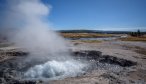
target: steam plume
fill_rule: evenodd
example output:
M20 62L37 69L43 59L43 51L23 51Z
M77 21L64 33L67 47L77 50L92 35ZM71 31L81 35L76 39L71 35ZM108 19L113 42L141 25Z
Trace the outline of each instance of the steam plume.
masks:
M53 31L49 30L49 23L44 19L46 19L48 15L50 10L50 6L48 5L43 4L40 0L20 0L17 2L14 1L12 4L11 0L9 3L11 4L9 6L11 11L6 14L8 14L10 18L8 18L8 22L12 24L14 24L10 26L18 29L17 30L13 37L10 37L10 40L16 44L16 45L25 49L33 54L40 54L42 55L51 54L53 55L54 53L65 52L67 51L67 47L64 40L59 36L55 33Z
M25 74L24 73L25 77L30 77L34 78L36 77L40 78L41 77L46 77L42 74L46 72L47 72L46 75L49 76L52 74L53 77L58 75L54 75L59 73L59 77L60 76L76 75L80 72L82 72L82 67L83 69L84 65L72 59L71 58L68 53L68 47L64 39L51 30L50 29L48 21L46 19L48 15L51 8L49 5L46 5L39 0L7 0L7 5L5 13L5 23L9 24L10 25L5 25L3 26L10 29L15 28L16 32L9 36L10 41L14 43L15 45L24 49L29 52L31 56L34 56L34 58L38 58L36 57L42 58L46 58L46 57L51 60L43 64L37 65L33 67L31 67ZM57 66L61 63L61 67Z

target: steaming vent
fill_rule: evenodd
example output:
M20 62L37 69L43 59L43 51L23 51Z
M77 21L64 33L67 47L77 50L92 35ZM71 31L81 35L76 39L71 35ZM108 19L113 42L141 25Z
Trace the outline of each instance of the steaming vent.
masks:
M58 61L52 60L54 61L49 61L43 64L35 65L35 66L30 68L29 70L24 73L24 77L26 78L37 79L48 78L53 79L57 79L61 78L68 77L76 76L85 72L84 70L83 72L83 70L85 66L84 64L77 62L79 61L72 60L68 61L70 60L66 61Z
M48 19L47 20L51 7L51 6L42 2L42 0L18 0L20 1L12 0L7 0L6 7L7 5L5 14L7 22L12 24L8 25L5 25L7 29L7 27L11 29L11 28L15 28L15 32L10 35L9 39L14 45L15 46L22 48L24 52L29 52L29 55L22 62L22 58L21 60L17 67L16 68L18 73L20 70L20 77L21 77L28 79L52 78L59 77L57 78L62 78L68 76L75 76L79 74L77 73L84 73L83 68L87 65L73 59L71 55L69 54L69 50L68 43L60 36L55 32L51 30Z
M123 67L128 67L136 65L136 62L133 62L128 60L122 59L115 57L107 55L101 55L103 54L99 51L74 51L76 52L72 52L72 54L73 58L70 60L58 61L60 60L52 60L44 62L45 63L36 64L32 67L30 67L23 73L22 77L25 79L31 80L34 79L46 79L48 80L61 79L69 77L73 77L80 76L94 70L100 69L98 70L107 70L113 72L117 72L117 73L123 70Z
M35 60L33 58L33 62L30 58L30 61L26 61L27 57L27 56L19 56L15 54L19 54L20 55L20 53L16 53L14 54L11 52L6 52L10 54L10 55L12 54L18 56L18 57L0 63L0 71L1 75L0 76L2 76L6 78L9 78L9 80L6 79L8 83L9 84L11 84L12 80L15 83L19 84L23 83L23 84L27 83L28 84L32 84L33 81L40 80L46 81L49 80L58 80L63 79L69 77L73 77L86 75L86 74L90 73L95 70L112 72L117 73L119 73L125 69L125 67L128 67L136 65L138 63L124 59L119 58L112 56L106 55L102 55L101 52L97 51L74 51L76 52L72 52L73 59L67 60L62 60L64 61L58 60L47 60L49 59L43 60L45 59ZM31 83L28 83L29 82Z

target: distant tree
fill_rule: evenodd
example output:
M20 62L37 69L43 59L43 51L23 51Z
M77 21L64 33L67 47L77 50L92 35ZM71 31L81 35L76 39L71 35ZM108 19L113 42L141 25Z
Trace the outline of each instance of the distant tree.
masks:
M133 36L134 36L134 32L131 32L130 35Z
M137 35L139 38L141 35L141 33L139 29L138 28Z
M131 32L130 35L136 37L141 37L143 35L139 29L138 28L137 32Z

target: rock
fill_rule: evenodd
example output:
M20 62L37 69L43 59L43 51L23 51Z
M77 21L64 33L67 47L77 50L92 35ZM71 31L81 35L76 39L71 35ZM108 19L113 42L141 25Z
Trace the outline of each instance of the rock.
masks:
M93 51L95 50L91 51L77 51L73 52L73 56L78 57L85 58L89 60L93 59L96 60L101 56L102 52L98 51Z
M15 81L14 84L37 84L37 82L35 81Z
M0 55L5 56L3 55L8 56L26 56L30 53L27 52L19 51L14 50L16 51L2 51L1 50Z
M102 53L103 52L97 51L84 51L86 52L88 57L91 57L96 60L100 57L101 57Z
M107 55L103 55L99 60L99 62L113 64L118 65L123 67L127 67L136 65L138 63L128 60L119 58Z
M98 62L98 61L102 63L106 63L118 65L123 67L127 67L136 65L138 63L129 60L123 59L116 57L108 55L102 55L102 52L93 50L94 51L90 50L88 51L86 50L84 51L77 51L73 52L73 56L78 59L78 58L81 59L94 60Z
M6 84L6 82L4 78L0 78L0 84Z

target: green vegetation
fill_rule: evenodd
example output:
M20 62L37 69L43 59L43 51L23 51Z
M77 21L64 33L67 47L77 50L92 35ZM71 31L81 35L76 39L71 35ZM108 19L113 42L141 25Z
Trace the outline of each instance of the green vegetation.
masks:
M137 32L131 32L130 35L134 37L140 37L144 35L140 30L137 30Z

